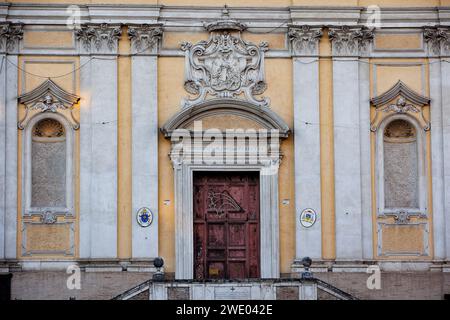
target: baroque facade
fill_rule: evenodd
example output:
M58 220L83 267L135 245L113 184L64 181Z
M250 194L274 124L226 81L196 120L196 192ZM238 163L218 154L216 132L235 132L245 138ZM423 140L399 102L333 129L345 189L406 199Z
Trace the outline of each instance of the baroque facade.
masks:
M360 298L441 298L450 291L450 20L450 1L366 1L362 0L332 1L270 0L261 5L258 1L228 1L227 5L209 1L141 0L119 5L107 0L97 3L56 1L52 4L16 1L0 3L0 273L12 273L12 298L111 298L152 277L155 272L154 259L164 258L164 278L190 282L208 279L285 279L290 284L304 272L303 257L312 258L312 274ZM381 270L381 288L372 290L367 285L368 271ZM78 269L81 273L81 289L68 287L67 278Z

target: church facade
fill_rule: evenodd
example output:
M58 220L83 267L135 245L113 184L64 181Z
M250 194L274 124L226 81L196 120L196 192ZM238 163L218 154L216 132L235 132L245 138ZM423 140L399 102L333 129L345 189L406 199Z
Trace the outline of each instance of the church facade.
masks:
M46 3L30 1L0 2L0 274L12 274L10 297L14 299L109 299L152 277L157 270L153 260L162 256L164 277L174 281L296 279L304 272L303 257L311 257L313 275L362 299L403 298L443 299L450 291L450 1L355 0L333 1L274 0L217 3L212 1L136 0L121 5L113 1L53 1ZM368 278L379 275L381 286L371 287ZM71 287L67 278L76 275L79 286Z

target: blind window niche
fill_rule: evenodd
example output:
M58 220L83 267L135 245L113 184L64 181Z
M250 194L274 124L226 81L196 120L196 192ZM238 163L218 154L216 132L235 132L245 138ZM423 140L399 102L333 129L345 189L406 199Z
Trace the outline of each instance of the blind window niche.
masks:
M31 207L67 207L66 190L66 168L67 142L65 128L57 119L46 118L37 122L32 129L31 136Z
M415 127L408 121L401 119L397 119L388 124L383 133L384 181L384 204L385 208L419 208L419 182L418 149L417 133Z

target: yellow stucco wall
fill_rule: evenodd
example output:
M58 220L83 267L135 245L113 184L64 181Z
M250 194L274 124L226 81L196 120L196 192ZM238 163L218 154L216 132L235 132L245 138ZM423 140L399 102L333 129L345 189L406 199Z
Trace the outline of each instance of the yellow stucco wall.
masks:
M380 33L375 34L374 44L375 50L420 50L422 46L422 38L420 33L403 34L399 33Z
M322 245L322 257L325 259L333 259L336 257L335 232L335 199L334 176L334 140L333 117L333 71L332 60L327 57L331 55L331 44L328 38L328 35L325 29L324 35L321 40L319 46L319 54L324 57L319 60L319 90L320 94L319 98L320 118L320 140L321 146L320 150L321 158L321 193L322 197L321 201Z
M121 37L119 44L119 53L123 55L118 57L118 155L118 199L117 203L118 213L118 234L117 241L118 257L123 259L126 258L131 258L132 244L132 189L132 179L131 175L132 171L132 124L131 91L132 87L131 80L131 57L125 55L130 54L130 40L126 37ZM122 34L126 34L127 28L123 27Z
M283 155L279 173L279 200L280 246L280 269L281 273L289 273L295 254L295 195L293 174L294 172L294 152L293 135L281 143L281 151ZM291 59L266 59L266 80L268 84L268 90L263 94L271 98L271 108L287 123L290 128L294 127L292 83L292 63ZM283 204L283 200L289 200L289 204Z
M175 219L174 214L174 207L173 170L168 155L170 151L170 142L161 135L159 137L159 200L159 254L164 257L166 270L174 271L174 262L175 252L174 237L175 233L174 224ZM180 101L186 95L183 88L184 70L184 58L168 58L164 57L158 59L158 123L161 125L167 121L173 114L180 110ZM171 202L166 205L164 200L168 200Z

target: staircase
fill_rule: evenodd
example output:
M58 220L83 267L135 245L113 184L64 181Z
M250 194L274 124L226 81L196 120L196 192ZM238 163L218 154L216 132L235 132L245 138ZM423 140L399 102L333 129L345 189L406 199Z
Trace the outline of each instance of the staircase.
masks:
M315 283L316 281L317 287L318 289L323 291L333 296L339 300L358 300L356 297L326 282L316 278L314 278Z
M148 280L114 297L113 300L220 300L224 299L229 300L272 300L276 299L287 300L318 300L317 291L320 290L332 296L338 300L358 300L356 297L322 280L313 277L308 279L286 279L226 281L227 280L217 281L170 280L162 281Z

